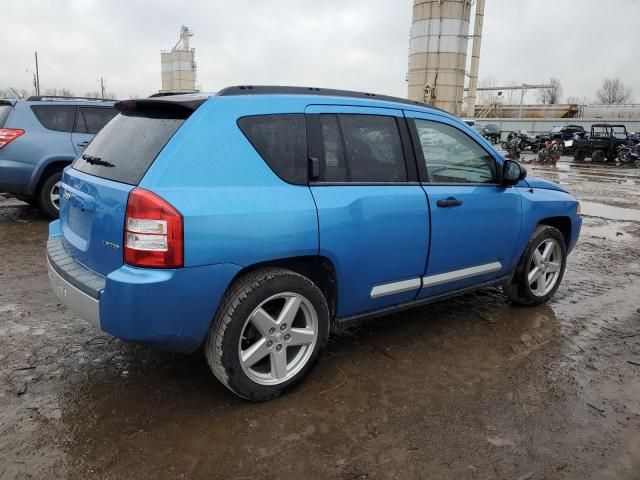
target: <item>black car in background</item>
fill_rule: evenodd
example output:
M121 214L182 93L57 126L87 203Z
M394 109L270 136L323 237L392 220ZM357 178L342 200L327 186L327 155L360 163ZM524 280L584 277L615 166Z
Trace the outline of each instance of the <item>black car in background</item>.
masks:
M568 140L572 140L575 136L582 137L587 133L585 129L579 125L568 125L564 126L557 126L553 127L549 133L550 139L559 138L564 141Z
M499 143L501 135L500 127L496 124L474 124L472 127L493 144Z

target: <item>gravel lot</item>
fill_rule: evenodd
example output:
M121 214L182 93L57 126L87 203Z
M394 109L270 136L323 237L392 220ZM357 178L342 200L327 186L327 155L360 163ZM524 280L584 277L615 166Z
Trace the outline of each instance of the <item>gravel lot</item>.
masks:
M0 479L170 478L313 479L640 479L640 167L577 165L564 158L556 167L529 166L530 174L564 183L584 203L584 233L569 260L564 283L550 304L534 308L510 307L497 288L379 319L334 337L315 371L297 391L269 403L254 404L239 400L217 383L200 357L167 353L125 343L102 334L59 305L48 287L44 258L47 223L34 208L0 194Z

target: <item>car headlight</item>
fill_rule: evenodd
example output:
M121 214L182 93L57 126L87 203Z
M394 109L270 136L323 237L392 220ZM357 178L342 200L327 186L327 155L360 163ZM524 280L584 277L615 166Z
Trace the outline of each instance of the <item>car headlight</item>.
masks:
M581 204L579 201L577 204L577 214L580 215L581 213Z

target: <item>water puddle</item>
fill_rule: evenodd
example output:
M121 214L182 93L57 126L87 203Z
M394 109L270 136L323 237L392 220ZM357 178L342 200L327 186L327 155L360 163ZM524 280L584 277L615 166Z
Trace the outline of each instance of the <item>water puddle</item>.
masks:
M630 241L637 237L627 231L633 229L633 224L627 223L613 226L609 223L602 225L588 225L584 223L581 230L581 235L585 235L598 238L619 241Z
M624 221L636 221L640 222L640 210L630 209L592 202L581 202L582 210L582 215L587 216L606 218L606 219Z

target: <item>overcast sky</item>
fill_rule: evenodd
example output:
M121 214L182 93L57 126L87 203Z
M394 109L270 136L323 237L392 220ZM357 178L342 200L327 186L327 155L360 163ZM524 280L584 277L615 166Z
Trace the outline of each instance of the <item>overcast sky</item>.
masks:
M24 69L33 67L33 50L39 50L41 88L67 88L79 95L99 89L98 78L104 76L108 89L124 99L132 95L145 96L160 89L160 49L169 49L176 43L183 23L196 33L192 40L198 66L198 83L204 91L214 91L232 84L289 84L362 90L399 96L406 96L407 55L413 0L171 0L106 0L0 0L0 10L5 21L0 28L0 43L3 47L0 74L0 88L8 87L32 89L32 75ZM559 77L566 95L593 97L603 78L619 76L633 89L636 100L640 97L640 70L636 64L640 0L487 0L480 66L480 80L491 78L496 83L518 82L537 83Z

